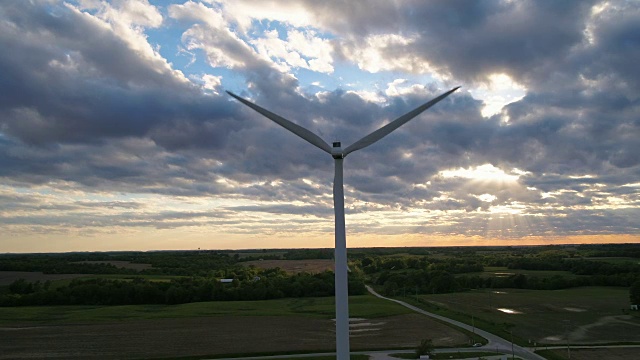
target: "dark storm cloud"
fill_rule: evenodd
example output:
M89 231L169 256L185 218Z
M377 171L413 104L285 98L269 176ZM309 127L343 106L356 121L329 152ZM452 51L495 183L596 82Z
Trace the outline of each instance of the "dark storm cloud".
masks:
M506 73L519 80L532 80L550 62L555 62L569 55L573 47L580 44L583 40L586 20L595 1L566 2L550 1L488 1L441 0L437 1L408 1L401 3L381 2L361 11L355 11L351 2L332 2L330 6L309 6L329 29L346 35L347 40L341 43L341 47L358 47L366 36L381 34L399 34L415 39L410 45L401 47L390 46L386 48L389 59L400 54L411 54L416 64L422 61L465 81L481 81L490 73Z
M223 121L233 116L233 110L224 99L206 96L157 59L145 59L125 41L85 14L59 6L54 14L41 4L26 2L7 2L2 4L3 20L0 24L0 46L12 50L0 53L0 87L3 93L0 102L0 129L6 134L32 144L46 144L64 142L91 142L105 138L148 135L167 147L201 146L206 136L207 146L224 144L223 131L233 130L239 123ZM165 132L175 130L179 134L191 135L188 141L177 137L167 138Z
M475 6L468 7L465 1L435 1L419 6L411 18L421 36L412 46L412 50L417 52L442 69L446 69L459 78L480 80L487 74L504 72L516 79L530 80L540 67L566 56L573 47L582 41L585 22L591 6L595 1L566 2L548 1L524 1L502 2L493 1L477 2Z

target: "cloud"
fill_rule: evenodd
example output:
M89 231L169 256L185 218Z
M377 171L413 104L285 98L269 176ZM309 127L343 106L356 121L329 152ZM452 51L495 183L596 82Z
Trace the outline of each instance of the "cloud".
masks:
M640 74L637 65L640 10L630 2L501 1L469 3L460 1L348 2L283 2L245 1L180 1L162 8L145 1L6 2L0 5L0 46L7 51L0 52L0 178L3 189L0 221L26 232L30 223L45 233L47 228L64 231L63 224L75 229L119 227L167 229L218 226L231 233L277 233L291 231L330 231L332 158L227 96L223 90L229 89L319 134L327 142L342 141L343 147L458 84L463 88L370 148L349 155L345 162L345 191L354 229L389 234L416 233L522 236L534 234L637 233L638 186L633 185L640 174ZM507 183L472 172L482 168L515 177ZM159 45L163 36L173 36L177 49ZM170 55L176 51L190 51L190 62ZM506 228L507 218L523 221L517 226ZM146 203L150 197L159 197L156 210ZM446 176L448 171L469 172L466 176Z
M226 114L223 106L204 109L202 103L215 101L204 96L178 72L174 70L156 53L150 54L134 47L107 23L96 17L73 8L58 8L59 13L48 13L45 7L27 3L18 6L13 3L5 5L7 17L1 24L0 42L4 48L13 49L0 55L0 63L7 75L0 77L0 87L8 90L0 101L0 127L4 133L28 143L39 144L62 142L89 142L111 137L144 136L161 123L166 126L185 116L202 120Z

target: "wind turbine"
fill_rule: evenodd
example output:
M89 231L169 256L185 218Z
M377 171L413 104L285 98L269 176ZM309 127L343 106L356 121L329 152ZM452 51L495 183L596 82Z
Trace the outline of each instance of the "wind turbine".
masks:
M332 156L335 164L335 169L333 193L335 218L335 292L336 314L336 350L337 360L348 360L350 355L349 340L348 282L348 276L346 242L343 182L343 159L350 153L373 144L404 124L457 90L459 86L444 93L432 100L416 108L357 141L343 150L340 142L333 142L333 148L314 133L288 120L228 91L227 93L244 104Z

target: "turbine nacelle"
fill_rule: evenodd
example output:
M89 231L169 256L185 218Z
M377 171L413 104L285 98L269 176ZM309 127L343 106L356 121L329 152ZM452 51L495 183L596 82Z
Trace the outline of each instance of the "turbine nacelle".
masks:
M341 142L333 142L332 144L333 146L331 150L331 154L334 159L343 159L345 155L344 154L341 146Z

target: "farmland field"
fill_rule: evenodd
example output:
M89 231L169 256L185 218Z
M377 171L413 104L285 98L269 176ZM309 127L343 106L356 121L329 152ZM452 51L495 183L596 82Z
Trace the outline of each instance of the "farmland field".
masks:
M64 280L68 280L81 277L92 276L87 274L45 274L41 272L10 271L0 271L0 286L8 285L19 279L24 279L30 282L40 281L42 282L47 281Z
M477 274L484 278L495 277L508 277L508 276L521 274L534 277L536 276L541 277L550 277L556 275L572 278L579 277L579 275L575 275L568 271L537 270L510 269L506 267L490 267L486 266L483 273L472 273Z
M99 321L155 319L164 318L227 316L302 316L329 319L333 317L335 310L333 297L323 297L321 298L298 298L256 301L200 302L175 305L134 305L112 306L45 306L23 307L0 307L0 325L62 323L94 322ZM370 295L354 296L349 298L351 316L361 318L375 318L387 316L400 315L411 313L408 309L389 302L380 300Z
M134 278L142 278L149 281L162 282L166 282L183 277L185 276L165 275L140 275L118 274L45 274L41 272L4 271L0 271L0 286L6 286L19 279L23 279L29 282L34 282L39 281L43 282L48 281L52 281L54 287L66 285L74 279L80 278L85 279L95 279L99 278L103 279L122 280L130 280Z
M593 261L598 261L621 264L627 263L640 264L640 259L636 258L626 257L590 257L585 259Z
M640 359L640 348L635 348L631 347L627 348L617 348L604 348L580 349L570 348L568 352L567 349L557 349L545 351L541 354L545 355L551 353L554 359L591 360L599 360L603 359L610 360L617 360Z
M506 336L508 329L527 343L550 344L565 344L568 338L570 343L578 344L583 343L587 344L628 341L640 341L640 317L627 315L629 289L610 287L584 287L561 290L530 290L514 289L473 291L464 293L426 295L420 297L429 304L467 315L465 320L469 323L472 315L477 323L483 322L489 325L497 335Z
M258 268L265 269L274 268L278 267L289 273L297 273L301 272L318 273L328 270L333 271L334 261L330 259L311 259L307 260L261 260L244 262L244 266L250 266L252 265Z
M167 305L114 306L110 307L82 306L0 308L0 338L0 359L33 358L71 359L90 358L146 358L174 356L300 351L331 351L335 349L334 314L333 298L302 298L264 301L214 302ZM467 336L427 317L412 313L404 307L367 295L350 298L352 322L351 337L352 349L364 349L414 347L424 338L432 338L437 346L450 346L467 344Z
M110 260L108 261L81 261L76 263L93 264L106 264L114 266L118 268L132 269L139 271L152 268L152 264L137 263L133 263L129 261L120 261Z

